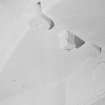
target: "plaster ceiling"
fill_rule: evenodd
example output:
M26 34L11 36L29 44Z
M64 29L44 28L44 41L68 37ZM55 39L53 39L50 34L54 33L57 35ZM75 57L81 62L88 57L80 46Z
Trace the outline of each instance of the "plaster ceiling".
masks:
M13 104L21 100L20 95L23 100L23 104L27 104L25 102L26 98L30 103L32 101L30 97L36 97L33 92L39 91L40 87L46 86L41 90L42 92L40 96L44 103L50 104L51 103L43 100L48 100L45 98L43 99L43 97L46 93L46 97L51 97L50 102L55 102L55 105L61 105L61 103L65 102L64 97L64 93L62 93L62 96L59 96L61 93L61 91L65 92L65 86L66 86L64 81L67 79L67 82L72 81L74 87L74 92L77 85L76 84L76 80L81 86L76 90L79 95L79 91L82 92L81 87L83 82L88 88L90 93L94 94L93 89L99 90L104 87L104 76L101 74L104 74L104 66L101 72L97 71L95 74L91 71L95 65L96 67L97 62L101 62L105 58L104 49L104 10L104 3L102 0L92 1L89 0L85 2L81 0L79 2L76 0L66 1L62 1L54 4L52 9L46 11L47 15L52 17L56 25L52 30L48 31L48 24L39 16L37 10L35 16L34 14L33 7L25 9L24 15L19 15L19 11L15 13L15 19L14 16L14 11L9 14L7 8L5 13L1 12L2 16L1 21L4 25L3 27L0 32L3 33L2 40L3 48L1 44L1 58L6 56L7 61L2 63L1 70L4 70L0 74L0 96L1 104L8 105L9 102L13 102ZM59 39L58 35L62 30L66 29L66 28L75 32L82 38L87 41L95 43L103 47L103 52L99 57L93 56L97 54L96 50L86 44L77 50L75 49L69 53L65 51L59 47ZM82 89L86 92L81 94L85 95L84 100L88 97L86 87ZM58 102L55 98L53 101L52 97L55 97L59 99L57 100L63 100ZM97 81L101 81L100 85L98 87ZM94 75L95 81L93 81L93 74L91 78L92 72ZM82 99L78 100L77 98L77 102L82 102ZM19 40L16 44L15 42L19 37ZM4 31L2 29L7 29L7 32ZM23 35L21 38L17 35ZM52 83L57 84L52 86ZM71 92L68 89L67 93ZM14 99L16 102L11 101ZM30 27L24 27L28 25ZM70 87L70 84L66 85ZM9 99L12 95L13 99L11 98ZM7 99L7 104L6 102L5 99ZM71 80L72 76L74 78ZM17 104L22 104L21 102ZM34 15L36 18L33 18ZM102 75L102 78L99 76ZM23 17L27 17L26 19ZM8 16L8 18L5 17ZM7 28L4 27L7 26ZM57 85L60 84L60 88L59 85ZM93 6L94 3L94 8ZM98 70L101 68L97 69ZM26 93L26 97L25 96Z

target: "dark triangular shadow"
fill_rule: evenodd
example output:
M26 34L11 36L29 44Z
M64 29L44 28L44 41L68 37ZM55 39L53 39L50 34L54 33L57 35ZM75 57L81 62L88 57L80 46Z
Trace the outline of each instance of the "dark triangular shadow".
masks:
M50 30L55 26L55 22L50 18L50 21L48 30Z
M79 48L86 43L85 42L85 41L80 38L79 37L75 35L74 41L75 45L75 48Z

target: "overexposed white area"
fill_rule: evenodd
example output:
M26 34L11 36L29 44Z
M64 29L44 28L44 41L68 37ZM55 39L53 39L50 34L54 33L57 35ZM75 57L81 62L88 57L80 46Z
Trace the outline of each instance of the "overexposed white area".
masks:
M63 0L59 1L43 0L43 8L47 15L51 17L54 21L56 25L52 30L48 30L49 25L40 15L40 11L34 1L28 0L4 0L6 1L1 1L2 7L0 11L0 38L1 43L0 48L0 94L0 105L92 105L101 105L105 103L104 99L105 95L105 62L104 33L105 35L104 26L105 26L104 21L104 0ZM74 49L70 51L66 51L62 48L66 44L62 42L63 38L60 39L59 34L62 34L66 28L67 29L75 32L80 37L87 42L78 49L74 48ZM94 47L90 43L96 44L103 48L101 53Z

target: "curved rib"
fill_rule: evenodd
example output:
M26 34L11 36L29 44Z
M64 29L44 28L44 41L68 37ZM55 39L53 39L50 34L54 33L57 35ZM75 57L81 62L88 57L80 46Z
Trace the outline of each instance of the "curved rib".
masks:
M41 1L38 1L37 4L38 5L40 10L41 10L41 17L46 21L48 21L46 22L50 25L49 26L48 30L51 30L55 25L54 21L49 17L42 12L42 10Z
M48 31L49 30L51 30L55 25L54 21L46 15L43 13L42 12L42 16L44 20L46 20L49 25Z
M100 54L102 52L102 48L99 46L95 44L90 44L98 51L99 51Z

